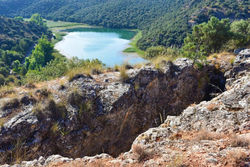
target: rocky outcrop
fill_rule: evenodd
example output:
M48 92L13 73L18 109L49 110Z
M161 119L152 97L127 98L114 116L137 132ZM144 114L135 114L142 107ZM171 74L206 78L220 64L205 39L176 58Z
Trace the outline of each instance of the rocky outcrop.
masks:
M69 82L63 78L48 82L45 88L20 88L19 93L16 98L2 99L0 101L1 106L0 115L0 155L0 163L10 163L19 159L28 160L55 154L59 154L63 156L75 158L87 155L95 155L103 152L111 154L113 156L118 156L121 152L128 151L135 138L141 133L164 122L165 118L169 115L175 116L180 114L185 108L191 104L210 99L214 93L218 93L224 89L225 81L222 73L212 66L207 66L200 70L194 69L188 59L179 59L174 63L168 62L164 64L162 70L157 70L152 67L148 66L141 69L129 69L127 72L130 77L126 81L121 82L119 76L119 72L113 72L90 76L82 75L78 75L72 78Z
M67 162L59 161L61 162L42 163L38 165L45 166L91 166L142 166L146 167L171 166L196 166L209 167L213 166L220 167L224 166L231 167L244 167L250 165L249 157L250 153L249 149L250 145L250 121L249 116L250 112L249 108L250 100L250 72L249 68L245 68L239 73L233 76L232 80L228 80L230 82L230 87L218 96L210 100L188 106L179 116L167 116L166 120L158 127L151 128L137 137L131 146L131 150L122 154L118 158L113 158L106 154L93 157L84 157L73 160L71 159ZM237 68L239 64L245 64L244 68L249 66L249 58L243 58L237 57L238 61L235 61L234 68Z
M248 74L250 67L250 49L244 49L246 50L242 50L236 58L234 62L234 66L225 72L225 76L227 79L226 86L229 87L230 87L235 80L240 78L240 77L248 75Z

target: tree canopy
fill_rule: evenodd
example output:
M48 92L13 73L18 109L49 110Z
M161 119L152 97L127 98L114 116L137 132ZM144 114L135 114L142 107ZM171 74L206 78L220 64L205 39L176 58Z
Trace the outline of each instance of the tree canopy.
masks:
M45 27L46 26L43 20L43 19L40 14L36 13L37 14L33 14L30 19L30 22L32 22L38 25L38 26Z
M25 60L25 65L27 69L32 70L39 70L43 67L54 58L52 54L53 50L53 46L48 40L46 36L42 36L41 40L40 38L38 42L38 43L33 51L31 56L27 57Z
M142 37L137 43L140 49L146 50L148 47L160 45L168 47L173 46L181 47L183 44L183 40L186 36L186 34L191 32L193 25L208 21L212 15L222 19L222 18L239 19L246 19L250 17L248 10L249 2L247 1L225 0L157 0L73 0L62 0L58 1L52 0L0 0L0 15L10 16L12 17L17 16L30 17L33 13L38 13L46 19L79 22L88 24L114 28L136 28L142 30Z
M184 55L194 60L201 59L210 54L215 53L221 51L227 47L227 50L233 49L237 49L239 47L243 47L250 44L250 22L246 20L235 21L231 23L228 19L224 19L220 20L216 17L212 17L207 23L204 23L194 26L192 30L192 33L188 34L184 41L184 45L182 48Z
M7 84L16 80L12 79L16 77L20 78L20 76L16 76L17 74L22 75L26 75L27 69L23 65L25 58L33 48L36 43L41 38L43 34L47 35L50 39L52 33L46 29L45 24L41 26L28 21L24 21L22 17L17 17L13 19L9 18L1 17L0 15L0 28L1 26L0 33L0 73L4 78L4 82L0 82L0 86L3 84ZM46 62L49 61L50 57L44 61ZM11 75L14 71L15 76Z

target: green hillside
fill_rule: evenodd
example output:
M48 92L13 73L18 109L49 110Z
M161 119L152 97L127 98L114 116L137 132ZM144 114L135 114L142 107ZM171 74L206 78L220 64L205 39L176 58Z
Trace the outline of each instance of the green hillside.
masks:
M10 75L11 71L15 68L20 65L20 63L24 62L25 57L29 54L38 40L43 34L49 36L50 38L51 34L52 33L48 31L46 26L40 26L36 24L37 23L31 21L29 22L23 21L19 19L13 19L0 16L0 72L0 85L6 84L10 82L14 82L15 78L14 76ZM22 72L25 73L25 71Z
M249 1L221 0L174 0L176 1L170 0L60 0L56 1L52 0L0 0L0 15L11 16L11 17L16 16L30 17L33 13L40 13L45 18L55 20L81 22L93 25L116 28L135 28L143 30L143 37L138 42L139 47L144 50L150 46L160 45L167 46L181 46L186 33L190 32L192 24L200 23L208 20L211 16L215 16L219 18L242 19L249 18L250 14L248 9Z

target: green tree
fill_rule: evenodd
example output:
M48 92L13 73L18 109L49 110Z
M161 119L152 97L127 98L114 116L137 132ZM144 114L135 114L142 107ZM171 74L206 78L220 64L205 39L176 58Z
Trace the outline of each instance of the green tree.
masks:
M184 49L188 48L185 45L191 45L188 43L191 43L196 46L195 48L200 51L206 55L217 52L221 49L222 45L227 42L230 38L230 23L228 19L219 20L219 19L215 17L211 17L211 19L207 22L209 23L203 23L199 25L194 26L193 29L192 33L187 36L184 41Z
M40 14L36 13L37 14L33 14L30 19L30 22L33 22L38 25L44 27L46 27L46 25L43 20L43 19Z
M184 54L184 55L194 60L194 64L198 59L203 59L204 57L209 55L210 53L214 53L219 51L221 48L230 38L231 33L230 32L230 23L228 19L219 20L219 19L215 17L211 17L211 19L207 22L209 23L203 23L199 25L194 26L191 34L188 34L186 38L184 40L184 45L182 49Z
M18 47L19 45L19 50L23 53L27 52L28 48L29 49L31 41L30 43L30 40L26 39L21 39L19 42Z
M38 42L38 43L33 51L31 56L25 59L25 66L30 70L40 70L42 66L43 67L54 58L52 54L53 52L53 45L48 40L46 36L42 36L42 37Z
M238 20L240 21L235 21L231 24L230 29L233 34L233 42L235 47L243 47L250 44L250 20Z
M0 67L0 74L4 75L6 78L8 76L10 72L8 68L4 66L5 67Z
M21 64L19 60L15 60L12 64L13 70L14 72L19 73L21 69Z
M193 42L187 42L185 41L189 41L190 35L188 35L184 42L185 44L182 49L183 49L183 52L184 56L185 56L191 59L192 61L193 59L193 66L197 61L198 60L204 60L205 58L204 48L203 48L199 42L198 40L197 43Z

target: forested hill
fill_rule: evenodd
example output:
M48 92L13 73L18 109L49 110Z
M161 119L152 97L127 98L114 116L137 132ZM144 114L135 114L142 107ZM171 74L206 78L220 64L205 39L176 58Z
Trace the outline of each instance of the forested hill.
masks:
M0 86L11 83L16 83L17 79L21 77L17 75L10 75L12 72L11 71L19 72L20 75L24 75L28 70L24 68L21 68L27 54L30 53L33 48L38 41L43 35L47 35L51 39L52 34L43 23L42 19L40 18L42 24L38 24L35 20L31 18L30 21L25 21L20 17L13 19L0 16ZM19 84L19 79L18 82Z
M25 53L31 45L39 39L42 35L43 34L48 34L46 27L40 26L32 22L21 21L21 20L16 19L12 19L0 16L0 50L12 50Z
M155 45L174 46L172 45L181 46L185 37L187 32L190 32L192 24L199 23L209 20L209 17L214 16L219 18L242 19L240 18L246 19L250 17L248 6L250 5L249 1L241 0L161 0L56 0L0 0L0 15L11 16L11 17L16 16L30 17L33 13L39 13L44 17L48 19L81 22L89 24L115 28L137 28L143 30L143 38L138 42L138 46L142 49L146 49L150 46Z

